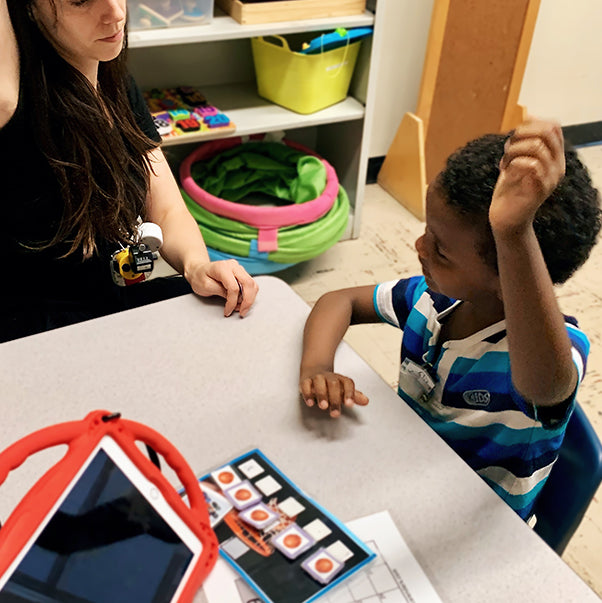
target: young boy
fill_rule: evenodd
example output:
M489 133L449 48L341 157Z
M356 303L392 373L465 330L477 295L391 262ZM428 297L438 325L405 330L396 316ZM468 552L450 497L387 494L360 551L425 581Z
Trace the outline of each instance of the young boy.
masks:
M552 285L566 281L586 260L600 231L600 200L587 172L574 151L566 151L559 125L530 119L508 136L490 134L470 143L449 157L446 167L427 189L425 233L415 243L424 276L327 293L318 300L305 325L299 388L306 404L326 411L338 418L343 406L366 405L369 399L356 389L351 378L334 372L334 352L350 324L384 321L403 329L398 393L522 518L527 518L557 456L585 366L590 343L573 320L562 317Z

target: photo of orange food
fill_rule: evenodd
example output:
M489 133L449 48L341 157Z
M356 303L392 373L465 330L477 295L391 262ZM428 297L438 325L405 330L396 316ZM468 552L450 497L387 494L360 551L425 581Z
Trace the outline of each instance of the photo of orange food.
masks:
M295 534L290 534L286 536L285 536L283 540L283 544L288 548L292 549L298 547L301 543L301 538L299 535Z
M234 476L229 472L225 471L218 474L218 480L222 483L227 484L231 483L234 479Z
M242 501L249 500L252 496L251 492L247 489L241 488L241 489L235 492L234 496L237 500Z
M324 558L320 558L315 564L315 568L317 572L324 573L328 573L333 569L334 565L330 559Z
M268 519L269 515L265 510L261 509L255 509L250 515L251 519L255 521L264 521Z

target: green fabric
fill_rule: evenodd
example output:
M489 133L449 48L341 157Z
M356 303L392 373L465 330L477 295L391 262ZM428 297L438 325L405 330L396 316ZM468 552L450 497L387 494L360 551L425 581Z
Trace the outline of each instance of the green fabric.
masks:
M260 193L290 203L303 203L315 199L321 195L326 185L326 170L321 160L316 157L307 155L284 144L267 142L249 142L220 153L209 160L195 162L191 168L191 174L194 181L206 191L216 197L234 202L242 200L254 193Z
M308 224L283 227L278 230L278 250L268 254L268 260L285 264L301 262L315 257L324 252L338 241L345 231L349 213L349 199L343 187L339 187L339 193L332 208L318 220ZM251 241L257 238L258 229L248 225L216 215L201 207L187 195L185 191L181 190L185 203L198 224L207 245L212 248L226 253L248 258Z

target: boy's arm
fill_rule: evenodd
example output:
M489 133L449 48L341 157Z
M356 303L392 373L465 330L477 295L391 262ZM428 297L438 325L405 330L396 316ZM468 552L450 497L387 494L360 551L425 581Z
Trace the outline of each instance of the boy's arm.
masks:
M315 304L306 322L303 339L303 351L300 370L299 388L306 404L311 407L317 404L320 409L329 411L330 416L336 417L340 416L342 405L350 406L356 404L364 405L368 403L368 398L356 389L352 379L334 372L334 358L336 350L350 324L380 322L373 303L374 286L364 286L330 292L322 296Z
M9 121L17 107L19 91L19 62L17 45L8 11L6 0L0 0L0 119L0 129Z
M571 345L555 295L554 288L533 228L533 220L537 210L551 194L564 175L565 165L563 136L559 124L536 121L528 121L518 127L506 144L505 154L500 164L500 175L494 191L489 217L496 244L500 282L507 328L512 379L517 391L535 406L553 406L567 399L575 389L578 378L577 370L572 360Z

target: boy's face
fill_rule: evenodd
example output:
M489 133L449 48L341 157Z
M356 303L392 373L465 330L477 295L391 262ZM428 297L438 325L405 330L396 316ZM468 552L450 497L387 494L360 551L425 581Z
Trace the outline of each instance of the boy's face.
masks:
M470 218L458 214L454 208L450 207L435 181L428 189L426 197L426 225L425 232L415 243L427 285L432 290L452 298L475 303L489 303L500 300L499 278L493 267L487 264L483 256L478 249L478 244L483 238L482 225L472 222Z

